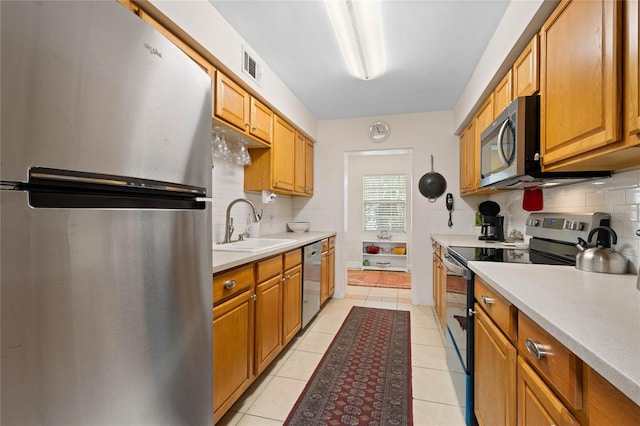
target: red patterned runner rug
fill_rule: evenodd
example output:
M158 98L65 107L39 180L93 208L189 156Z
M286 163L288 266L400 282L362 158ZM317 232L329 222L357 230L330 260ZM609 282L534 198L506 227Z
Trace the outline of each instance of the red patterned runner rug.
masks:
M360 307L355 306L350 312L286 420L284 425L413 425L412 408L410 334L410 312Z

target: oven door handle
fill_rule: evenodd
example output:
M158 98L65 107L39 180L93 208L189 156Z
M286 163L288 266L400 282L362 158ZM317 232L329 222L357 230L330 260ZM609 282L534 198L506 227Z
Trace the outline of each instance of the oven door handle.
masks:
M461 265L447 253L444 253L442 259L443 263L447 270L447 275L453 275L462 277L466 279L471 279L473 273L468 269Z

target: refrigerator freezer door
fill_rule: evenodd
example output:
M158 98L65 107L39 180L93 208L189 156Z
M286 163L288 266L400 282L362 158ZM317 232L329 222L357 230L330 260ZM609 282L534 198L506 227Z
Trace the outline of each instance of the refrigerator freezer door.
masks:
M32 209L27 206L27 192L0 191L1 215L1 249L2 424L100 425L131 424L210 424L212 409L212 313L210 247L200 232L207 229L206 211L160 210L92 210Z

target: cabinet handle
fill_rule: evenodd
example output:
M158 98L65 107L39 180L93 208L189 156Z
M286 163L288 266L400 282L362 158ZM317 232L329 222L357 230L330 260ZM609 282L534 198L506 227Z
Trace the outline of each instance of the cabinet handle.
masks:
M484 295L482 295L481 298L482 302L486 305L494 304L496 299L488 297Z
M257 300L257 296L258 295L254 294L251 296L251 300L255 301Z
M233 279L225 282L224 285L225 289L229 290L234 288L235 287L237 283L235 279L234 281Z
M252 131L256 131L257 129L258 128L254 126L253 128L252 126Z
M470 317L474 315L475 313L476 315L476 311L471 308L468 308L468 313Z
M250 127L250 123L246 122L245 125L246 128L249 128Z
M525 342L526 347L531 356L536 359L540 359L544 356L551 355L551 351L550 353L545 346L540 343L535 341L528 337Z

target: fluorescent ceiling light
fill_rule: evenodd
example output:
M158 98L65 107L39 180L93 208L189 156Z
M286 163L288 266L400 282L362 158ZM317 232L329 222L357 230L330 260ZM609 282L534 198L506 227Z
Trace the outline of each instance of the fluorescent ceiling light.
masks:
M380 2L376 0L325 0L325 4L343 55L351 75L362 80L372 80L384 74L385 68L385 60L382 29L380 7Z

